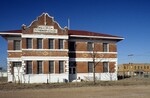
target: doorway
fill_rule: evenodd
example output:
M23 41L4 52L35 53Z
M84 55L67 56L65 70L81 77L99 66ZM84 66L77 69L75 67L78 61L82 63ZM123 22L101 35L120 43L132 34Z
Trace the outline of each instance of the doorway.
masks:
M73 82L72 81L77 79L76 68L76 63L74 62L69 62L69 82Z
M13 81L17 83L20 83L21 82L22 74L21 62L13 62Z

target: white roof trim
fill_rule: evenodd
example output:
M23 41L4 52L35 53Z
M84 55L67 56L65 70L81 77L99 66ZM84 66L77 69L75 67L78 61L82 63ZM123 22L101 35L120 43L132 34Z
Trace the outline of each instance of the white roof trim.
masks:
M72 37L79 37L83 38L81 37L92 38L97 38L110 39L125 39L123 38L111 37L98 36L90 36L78 35L69 35Z
M21 35L23 33L15 33L3 32L5 33L0 32L0 35Z

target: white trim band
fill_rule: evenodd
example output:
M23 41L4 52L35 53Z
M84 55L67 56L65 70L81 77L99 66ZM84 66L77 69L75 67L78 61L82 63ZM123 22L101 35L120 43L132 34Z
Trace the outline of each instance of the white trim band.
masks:
M95 58L95 62L117 62L118 59L116 58ZM73 61L82 62L90 62L88 61L92 62L93 60L93 58L69 58L69 61Z
M68 39L69 38L68 35L51 35L37 34L22 34L22 38L45 38L58 39Z

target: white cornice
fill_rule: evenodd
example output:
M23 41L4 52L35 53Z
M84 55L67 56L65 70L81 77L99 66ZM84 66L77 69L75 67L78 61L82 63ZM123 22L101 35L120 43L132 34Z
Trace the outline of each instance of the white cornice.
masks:
M46 38L59 39L68 39L68 35L51 35L37 34L22 34L22 38Z
M0 32L0 35L21 35L23 33L16 33L4 32Z
M98 36L91 36L79 35L70 35L71 37L75 37L84 38L82 37L87 38L95 38L108 39L114 39L123 40L125 38L117 37L110 37Z

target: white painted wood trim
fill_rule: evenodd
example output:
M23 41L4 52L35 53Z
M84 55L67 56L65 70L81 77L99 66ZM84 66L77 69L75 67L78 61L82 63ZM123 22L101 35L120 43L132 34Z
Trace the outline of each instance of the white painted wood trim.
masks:
M81 37L90 38L96 38L109 39L118 39L123 40L125 38L115 37L110 37L98 36L90 36L78 35L69 35L72 37L76 37L83 38Z
M58 39L68 39L69 38L68 35L51 35L37 34L22 34L22 38L45 38Z
M22 49L22 51L44 51L42 52L47 51L63 51L68 52L70 50L66 49Z
M116 58L95 58L95 61L97 62L101 61L99 62L117 62L119 60ZM91 58L69 58L69 61L73 61L82 62L90 62L88 61L92 62L94 60Z
M69 53L92 53L94 52L92 51L69 51ZM95 52L93 53L101 54L119 54L116 52Z

